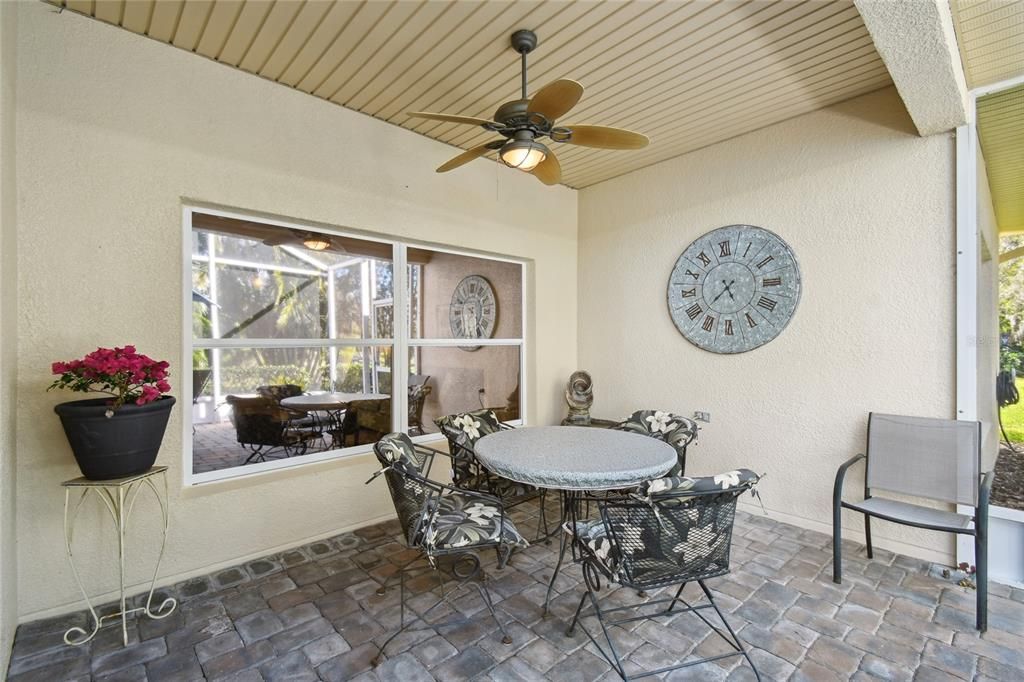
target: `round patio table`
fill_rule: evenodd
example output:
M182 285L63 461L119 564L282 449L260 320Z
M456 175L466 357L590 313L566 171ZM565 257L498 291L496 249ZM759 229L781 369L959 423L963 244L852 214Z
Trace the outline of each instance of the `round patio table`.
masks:
M504 430L482 437L474 447L477 458L492 472L515 481L549 489L584 491L620 489L635 486L644 481L664 475L677 461L676 451L664 441L625 431L567 426L540 426Z
M281 405L287 408L308 411L328 411L344 409L349 403L359 400L373 400L386 399L391 397L385 394L351 393L325 393L321 394L302 395L285 398L280 401Z
M575 508L581 494L586 491L611 490L634 487L644 481L663 476L677 463L676 449L658 439L624 431L567 426L541 426L505 430L483 436L474 447L475 455L487 469L505 478L543 488L560 491L562 498L562 528L559 555L545 598L544 611L546 616L553 586L564 557L567 541L564 525L567 519L575 517Z
M331 446L336 447L336 433L341 433L343 413L351 402L362 400L380 400L389 399L390 395L367 393L333 393L307 394L280 399L280 405L288 409L301 411L311 415L319 422L316 412L326 412L328 416L327 430L331 435ZM321 432L321 441L326 445Z

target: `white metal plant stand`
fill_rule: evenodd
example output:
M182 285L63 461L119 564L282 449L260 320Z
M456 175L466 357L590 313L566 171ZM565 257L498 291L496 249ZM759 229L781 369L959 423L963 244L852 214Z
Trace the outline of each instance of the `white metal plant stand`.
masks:
M120 618L124 645L128 645L127 618L129 614L140 612L153 619L161 619L170 615L178 605L174 598L167 597L154 612L151 607L155 585L165 548L169 522L166 466L158 466L138 475L108 480L91 480L81 477L66 481L61 484L65 489L64 524L66 550L73 574L90 612L93 622L91 633L76 625L64 633L64 643L77 646L90 641L97 633L105 621ZM111 515L117 532L119 568L120 607L117 612L100 616L89 597L75 563L72 549L75 520L90 492L99 498ZM137 608L127 608L125 590L125 534L128 521L139 493L144 488L151 490L160 506L162 518L162 531L160 548L145 605ZM71 498L73 490L80 494L72 507ZM163 494L154 481L157 477L162 480Z

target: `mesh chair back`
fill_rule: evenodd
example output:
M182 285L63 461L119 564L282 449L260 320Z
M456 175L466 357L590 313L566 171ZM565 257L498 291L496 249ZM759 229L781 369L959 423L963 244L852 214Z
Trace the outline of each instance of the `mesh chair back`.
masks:
M613 498L598 502L600 512L608 530L613 549L619 560L619 583L629 586L644 589L715 577L728 572L737 497L755 484L756 478L725 489L706 492L679 491L656 495L648 502L633 498Z
M391 433L384 436L374 444L374 451L380 464L386 469L384 474L398 518L406 534L406 538L411 542L420 521L420 514L424 507L428 494L428 489L409 473L422 474L424 459L416 450L408 436L402 433Z
M872 413L869 417L867 465L867 487L977 507L980 469L980 422L974 422Z

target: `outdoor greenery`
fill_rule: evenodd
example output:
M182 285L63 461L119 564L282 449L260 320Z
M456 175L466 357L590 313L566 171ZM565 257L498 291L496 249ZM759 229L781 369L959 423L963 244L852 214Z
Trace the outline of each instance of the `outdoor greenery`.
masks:
M999 265L998 290L999 297L1000 355L1000 372L1015 372L1019 375L1024 374L1024 258L1018 258ZM1007 437L1013 442L1024 442L1024 401L1000 409L1000 414ZM999 252L1006 252L1024 245L1024 236L1002 237ZM1016 382L1018 393L1024 394L1024 380L1018 375Z
M393 270L390 262L326 252L314 254L308 262L286 248L269 246L254 240L197 231L193 233L193 252L201 259L212 253L224 260L217 263L216 302L211 294L209 262L193 260L193 333L195 338L329 339L333 323L334 337L355 339L392 336ZM331 389L330 360L332 349L311 347L251 348L219 350L221 391L246 393L261 385L290 383L309 391ZM365 391L363 365L368 360L358 348L337 348L337 364L342 377L338 390L358 392ZM376 359L378 379L390 381L390 351ZM198 349L193 354L193 368L210 368L213 351ZM374 312L368 320L363 316L363 298L369 293ZM371 292L363 292L364 271L369 266ZM329 320L329 292L334 291L334 320ZM214 330L213 317L215 307L219 329Z
M1001 409L1001 417L1003 426L1011 442L1019 443L1024 441L1024 401L1014 404ZM1015 380L1018 392L1024 395L1024 378L1019 377Z
M1018 258L999 265L999 304L1000 332L1006 342L1000 344L1019 351L1024 343L1024 258ZM1024 245L1024 235L1018 236L1002 237L999 252L1006 252Z

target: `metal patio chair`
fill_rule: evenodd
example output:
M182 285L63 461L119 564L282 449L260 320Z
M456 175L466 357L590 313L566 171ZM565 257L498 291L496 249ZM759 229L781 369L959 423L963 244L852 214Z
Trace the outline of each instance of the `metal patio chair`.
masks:
M426 400L433 390L426 382L431 378L427 375L422 382L415 384L410 383L408 390L408 416L409 434L422 435L425 433L422 421L422 415Z
M685 472L687 446L697 439L698 427L695 421L678 415L658 410L638 410L611 428L656 438L670 444L677 452L678 464L668 472L668 476L684 476Z
M622 679L635 679L733 656L743 656L760 677L745 648L719 608L704 581L728 573L732 533L737 497L755 486L759 478L753 471L742 469L713 476L697 478L669 477L646 482L633 493L594 498L600 517L591 520L570 522L566 529L572 533L581 560L586 591L566 632L570 637L578 625ZM628 675L616 649L610 628L644 619L653 619L687 612L695 614L728 644L732 651L701 659L680 662L673 665ZM598 597L602 580L642 591L678 585L672 596L620 606L602 607ZM691 604L682 598L683 589L691 582L697 582L707 599ZM581 620L595 615L608 648L591 633ZM709 608L715 611L727 633L700 612ZM589 599L593 612L583 613ZM624 611L633 614L620 617L613 615ZM622 603L617 594L614 603Z
M501 499L505 506L510 508L533 499L539 499L539 518L535 540L548 539L549 535L545 507L545 491L530 485L505 478L487 470L476 457L474 446L482 436L514 428L498 420L493 410L483 409L448 415L435 420L436 425L448 441L453 464L452 475L455 486L461 489L489 493Z
M400 628L382 644L373 665L379 664L388 644L407 628L405 610L407 576L413 572L436 572L441 596L417 617L428 628L437 626L426 621L430 612L445 602L455 610L450 601L461 587L472 583L503 635L503 643L510 645L512 641L495 611L478 554L480 550L493 548L497 552L499 569L503 566L514 547L524 547L528 544L505 514L501 500L489 495L455 488L429 479L428 475L435 456L448 454L414 444L405 433L389 433L374 444L374 451L382 467L367 483L384 474L407 545L421 554L403 567L398 573L401 587ZM454 592L445 591L445 573L458 581ZM387 580L376 592L383 596L387 588ZM414 570L413 565L425 559L427 564Z
M833 501L833 582L842 582L841 543L841 510L845 508L864 514L867 558L873 558L870 517L920 528L974 536L977 592L977 629L984 632L987 628L987 537L989 500L994 472L981 473L981 422L952 420L869 413L867 454L858 454L840 467L835 478ZM973 516L874 496L875 489L884 491L973 507ZM847 470L861 460L865 461L864 501L848 502L842 500L843 483Z
M306 455L310 441L318 437L317 431L306 428L295 427L292 423L292 413L281 408L274 400L261 396L245 396L229 395L224 399L231 407L230 419L235 429L237 442L250 452L244 463L262 462L272 455L287 457Z

